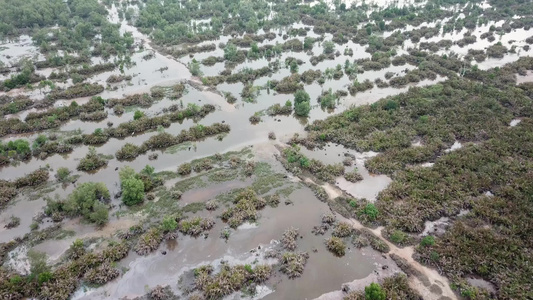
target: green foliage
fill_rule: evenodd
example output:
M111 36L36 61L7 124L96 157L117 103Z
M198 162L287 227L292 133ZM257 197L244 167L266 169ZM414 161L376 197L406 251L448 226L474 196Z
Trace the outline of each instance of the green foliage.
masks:
M227 60L232 61L236 61L238 56L238 51L237 47L233 44L232 43L228 43L224 49L224 58Z
M65 167L59 167L56 173L56 177L60 182L64 182L65 181L69 178L70 172L71 171L67 168Z
M407 239L407 235L403 232L399 230L394 230L392 234L390 236L390 240L395 243L397 244L401 244L403 242Z
M295 103L294 107L295 113L295 114L299 116L308 116L311 109L310 103L307 101L303 101L305 102Z
M70 194L62 207L61 206L57 207L53 203L49 203L47 209L51 214L55 211L59 212L63 211L68 215L74 217L80 215L90 222L100 226L108 222L108 206L104 203L110 200L110 196L109 191L104 183L98 183L88 182L81 184Z
M370 285L365 287L365 300L385 300L386 298L386 293L384 289L379 284L375 283L371 283Z
M29 250L27 255L30 263L30 272L32 276L38 276L41 274L50 272L50 267L47 265L47 261L46 254L42 252L38 252L33 250Z
M304 42L304 50L311 50L313 47L314 39L310 37L305 37Z
M138 179L134 178L130 178L122 181L123 193L122 198L124 203L129 206L138 204L142 202L144 198L144 185L142 181Z
M178 225L178 224L175 218L171 216L164 217L161 223L161 229L165 232L171 232L177 229Z
M290 64L290 72L293 73L297 73L298 71L298 62L297 64L296 60L292 60Z
M122 196L122 202L128 206L136 205L143 201L145 193L145 187L143 181L137 178L134 170L128 167L123 167L119 174L121 180Z
M304 102L308 102L310 101L310 97L308 93L301 89L299 90L297 90L294 95L295 96L294 101L295 104L298 104Z
M329 54L334 52L335 50L335 44L331 41L327 41L323 43L323 53L325 54Z
M195 76L201 76L202 74L201 70L200 69L200 63L194 59L189 64L189 68L192 75Z
M420 243L421 246L426 247L433 246L435 244L435 240L433 236L429 235L423 238Z
M372 221L376 220L379 214L379 212L375 205L373 203L369 203L362 209L361 213L367 216L370 221Z
M137 109L134 113L134 120L137 120L143 117L144 117L144 113L142 111L138 110Z
M38 275L38 280L39 284L42 284L51 280L52 280L53 276L54 275L50 272L43 272Z
M335 108L337 98L332 92L330 88L329 91L324 94L320 97L319 96L319 101L322 108L327 108L331 109Z
M295 94L294 105L295 114L299 116L308 116L311 109L310 102L310 97L308 93L303 90L297 90Z

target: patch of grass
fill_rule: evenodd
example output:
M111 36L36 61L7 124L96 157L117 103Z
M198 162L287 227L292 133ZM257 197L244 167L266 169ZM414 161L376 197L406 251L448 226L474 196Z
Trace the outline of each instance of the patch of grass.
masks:
M184 206L181 210L185 213L196 213L205 209L205 203L203 202L193 202L195 203L190 203Z
M214 170L210 172L209 173L207 177L208 177L209 182L213 182L217 183L222 182L231 181L236 179L238 175L238 171L237 173L236 170L232 169L220 169L218 170Z
M60 240L69 238L75 236L76 232L72 230L67 230L61 229L55 236L54 238L57 240Z
M171 146L165 149L164 152L166 154L175 154L181 151L184 151L192 147L193 143L191 142L185 142L183 143Z

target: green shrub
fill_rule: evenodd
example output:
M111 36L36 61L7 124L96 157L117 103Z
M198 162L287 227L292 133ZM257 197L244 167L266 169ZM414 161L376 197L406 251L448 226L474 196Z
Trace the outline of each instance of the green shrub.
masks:
M326 241L326 243L327 249L333 253L338 256L343 256L345 255L346 247L345 243L340 238L336 237L332 237Z
M53 214L53 212L59 212L63 211L68 215L72 217L80 215L90 222L94 223L97 225L104 225L108 220L108 209L107 205L100 201L110 201L110 196L109 191L104 183L87 182L81 184L69 195L62 208L50 203L47 207L49 209L47 214Z
M421 246L426 247L433 246L435 244L435 240L433 236L429 235L423 238L420 243Z
M384 289L379 284L375 283L371 283L370 285L365 287L365 300L385 300L386 298L386 293Z
M70 174L70 170L69 169L65 167L62 167L57 170L56 177L58 180L59 181L63 182L67 180Z
M171 232L177 229L178 224L175 218L171 216L166 216L162 221L161 225L161 229L165 232Z
M294 103L296 104L304 102L308 102L310 101L310 97L308 93L301 89L299 90L297 90L294 95Z
M123 180L121 183L123 193L122 194L122 199L123 203L129 206L135 205L140 203L143 201L145 194L143 181L134 177L130 177L130 178Z
M399 244L405 241L407 237L407 234L399 230L395 230L390 236L390 240L395 243L398 244Z
M362 213L366 215L370 221L372 221L376 220L379 214L379 212L375 205L373 203L369 203L363 208Z
M143 117L144 117L144 113L142 111L138 110L137 109L134 113L134 120L137 120Z
M311 109L311 107L309 101L303 101L305 102L295 103L294 107L295 113L295 114L299 116L308 116Z

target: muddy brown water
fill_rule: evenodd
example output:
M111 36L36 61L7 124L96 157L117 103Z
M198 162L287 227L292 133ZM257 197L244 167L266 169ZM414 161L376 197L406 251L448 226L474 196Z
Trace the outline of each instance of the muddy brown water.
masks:
M221 258L231 264L244 263L272 263L273 261L264 258L265 250L276 247L278 240L284 231L292 226L299 229L303 239L298 239L298 251L306 251L311 254L302 277L290 281L285 275L276 275L267 282L275 287L273 292L263 299L311 299L329 291L339 289L342 283L366 277L382 264L388 263L376 252L370 249L356 250L352 245L344 257L338 258L326 250L324 243L325 236L316 236L311 233L312 228L320 223L321 215L329 211L328 205L317 200L308 188L296 190L290 197L294 205L281 204L276 208L267 207L260 212L261 216L257 224L244 224L231 234L230 239L226 242L217 236L226 225L218 219L215 227L210 231L208 239L196 238L180 235L177 241L177 246L161 245L159 250L145 257L131 254L120 264L129 269L123 276L101 288L87 291L85 295L75 299L103 299L107 297L118 298L126 296L131 297L143 295L148 287L168 284L177 292L176 287L180 276L186 271L204 264L213 264L218 267ZM167 255L161 254L160 250L167 250ZM317 254L312 251L318 249Z
M263 209L258 224L244 226L234 232L227 243L217 237L225 225L219 220L207 239L180 236L176 243L162 244L159 250L168 250L166 257L158 251L144 258L131 253L121 264L128 269L124 276L98 289L80 290L73 298L88 299L105 299L141 295L157 284L168 284L176 291L178 278L187 270L206 263L220 264L221 259L236 263L251 263L256 259L262 260L264 251L259 251L259 258L249 251L260 246L264 249L275 246L283 231L292 226L299 227L304 238L299 241L299 250L310 252L310 259L302 277L291 281L283 275L277 275L268 282L264 299L296 299L313 298L339 289L342 283L368 277L379 264L388 263L379 255L370 249L356 250L352 248L343 259L335 257L324 248L324 236L311 235L312 227L319 224L321 214L328 211L327 206L317 200L306 187L296 191L290 196L295 205ZM372 103L382 98L404 92L410 87L374 89L342 98L334 111L321 110L316 100L323 91L345 89L352 81L344 76L338 80L328 80L322 85L315 83L304 87L311 97L312 110L308 118L297 118L293 116L262 116L262 122L252 126L248 120L250 116L276 103L284 104L287 99L292 101L293 95L281 94L264 89L259 92L256 103L246 103L239 100L235 105L229 105L219 93L195 89L189 86L188 91L181 99L184 105L191 103L202 105L208 103L216 105L217 111L198 121L188 120L173 124L164 131L175 134L196 124L210 125L216 122L223 122L231 125L231 132L220 141L212 137L191 143L191 150L169 151L157 151L159 159L152 161L147 158L150 152L137 158L134 162L111 160L108 166L92 174L74 172L81 176L77 182L104 181L112 193L118 190L118 172L114 169L128 165L139 171L147 164L154 166L156 171L175 170L182 163L198 158L254 145L254 153L263 160L271 159L273 153L269 150L268 132L273 131L281 142L287 141L294 133L305 134L304 128L307 123L341 112L352 106ZM169 86L192 77L186 66L192 59L188 56L176 60L152 49L149 38L124 21L119 22L117 9L112 7L110 21L121 24L121 31L131 31L137 43L143 43L145 49L131 56L136 65L126 69L125 74L134 76L131 82L110 85L118 89L107 89L100 95L104 98L119 98L125 95L148 92L155 85ZM340 176L335 184L352 196L372 201L392 180L386 176L368 174L363 162L374 153L360 153L332 145L322 150L301 150L309 157L329 163L341 163L346 151L356 156L355 166L346 170L357 167L364 179L357 183L349 183ZM24 193L17 197L13 204L0 212L0 243L28 233L33 217L43 209L45 202L42 198L30 201ZM57 261L75 238L103 235L107 236L116 230L129 227L139 220L134 217L119 219L112 217L108 226L98 233L93 226L74 220L66 222L65 227L75 232L75 236L59 241L47 241L35 248L48 254L51 262ZM53 155L44 160L35 159L0 169L0 179L11 179L23 176L41 166L49 165L54 171L63 166L75 171L78 161L86 155L89 147L81 146L68 155ZM335 45L342 55L313 66L309 63L310 56L303 52L284 52L278 59L283 63L288 56L302 59L305 63L299 67L299 73L309 70L332 68L349 60L372 57L363 46L349 42L345 45ZM478 65L482 70L503 65L529 53L521 49L532 30L516 29L499 40L506 46L517 45L518 53L505 55L503 59L488 59ZM28 36L22 36L19 41L0 43L0 61L10 65L22 56L39 54ZM107 119L99 122L70 121L59 128L59 132L80 129L87 134L98 128L105 128L108 121L118 124L133 119L134 108L130 108L123 116L116 116L110 111ZM231 181L184 193L184 203L204 201L233 188L245 186L247 182ZM157 132L148 132L121 139L113 139L96 149L98 153L112 155L126 143L140 144ZM456 45L437 54L457 53L463 57L469 49L483 49L492 44L478 37L492 25L501 26L501 22L490 22L474 31L478 42L462 48ZM405 70L413 70L414 66L406 65L375 71L367 71L357 76L358 81L382 79L387 71L402 75ZM193 54L194 59L201 60L210 56L223 56L223 51L217 43L229 41L228 35L216 40L203 43L216 43L217 50ZM162 109L180 101L164 99L143 110L149 116L159 115ZM264 86L270 80L279 80L291 74L288 68L282 68L273 75L257 79L253 85ZM218 92L229 92L239 99L243 83L217 85ZM421 38L421 42L438 41L442 39L460 40L466 30L429 38ZM235 70L265 67L269 62L265 58L236 65ZM88 80L107 86L105 79L119 71L115 70L94 75ZM210 67L200 66L205 76L215 75L224 69L224 62ZM12 214L21 218L21 225L9 230L2 228ZM10 91L9 95L24 93L35 99L44 97L37 89L32 91L19 89ZM64 188L57 184L53 193L65 197L75 188L71 185ZM407 40L398 53L407 53L406 49L418 45ZM312 50L315 56L323 52L321 43L315 43ZM273 41L265 41L259 45L283 43L282 37L278 35ZM355 56L349 57L342 54L345 47L353 48ZM15 139L22 136L34 139L38 133L7 137L3 140ZM156 56L152 59L143 61L142 56L152 51ZM531 81L531 73L524 77L518 77L520 82ZM49 75L55 68L39 70L40 74ZM415 85L422 86L437 82L426 80ZM26 117L27 111L6 117ZM88 101L87 97L74 100L82 104ZM214 217L220 213L220 209L214 213L201 212ZM66 106L73 100L59 100ZM436 24L430 23L418 25L432 27ZM325 40L330 40L332 35L324 34ZM102 59L95 59L93 63L104 63ZM310 30L308 36L319 37ZM293 27L309 27L295 23ZM416 28L408 25L403 31ZM411 1L400 1L402 6ZM41 228L51 225L46 221ZM157 70L168 66L166 71ZM439 76L437 81L446 80ZM295 37L303 41L304 37ZM318 253L311 252L316 248Z

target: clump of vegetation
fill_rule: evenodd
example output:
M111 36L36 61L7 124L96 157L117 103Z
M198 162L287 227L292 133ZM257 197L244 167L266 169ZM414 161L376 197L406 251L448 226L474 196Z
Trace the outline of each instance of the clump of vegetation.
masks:
M363 180L363 176L355 170L351 172L346 172L344 175L344 177L347 181L352 182L357 182Z
M106 159L102 158L102 156L97 154L95 148L90 146L89 151L85 157L81 159L77 167L77 170L82 171L92 171L100 168L107 165L108 163Z
M121 75L123 74L117 75L113 74L109 76L106 81L108 83L117 83L127 80L125 81L129 81L133 78L132 77L131 75Z
M215 222L214 220L207 218L195 217L191 219L187 219L180 221L179 226L179 231L185 234L187 234L195 237L198 236L204 232L209 231L214 226Z
M246 288L252 284L259 284L265 281L271 276L272 270L271 266L265 265L258 265L253 268L249 265L240 265L230 266L225 263L219 273L213 275L213 268L210 266L203 266L194 270L195 282L195 289L202 291L203 295L206 299L220 299L235 292Z
M120 175L122 194L122 199L123 203L129 206L135 205L140 203L144 200L145 192L145 185L143 181L138 174L136 174L134 170L129 167L125 167L120 170Z
M344 168L341 164L331 165L326 165L320 161L315 159L308 159L307 157L300 153L300 149L297 145L293 145L295 146L285 148L282 152L282 156L287 160L283 162L285 168L289 171L299 173L301 169L308 171L319 179L324 181L333 183L336 177L344 174Z
M433 236L429 235L426 235L420 242L420 246L425 247L429 247L434 245L435 243L435 238Z
M332 237L325 241L327 242L326 243L327 249L333 253L338 256L344 256L345 254L346 246L344 242L340 238L336 237Z
M47 199L47 206L45 210L45 215L52 217L53 220L58 221L67 216L70 217L83 216L86 220L99 226L101 226L107 223L109 218L108 213L108 204L110 200L110 196L109 191L104 183L87 182L81 184L68 196L66 200L57 200Z
M304 252L297 253L293 252L286 252L281 255L280 262L280 271L285 274L291 279L299 277L303 274L309 255L308 253Z
M140 147L137 146L131 143L126 143L124 146L115 153L115 157L119 160L128 160L133 159L137 156L140 151Z
M296 239L297 239L299 234L299 230L291 227L284 232L282 236L281 243L282 247L287 250L292 251L293 251L297 248Z
M343 165L346 166L352 166L353 164L353 158L349 157L346 157L343 161Z
M288 101L283 106L277 103L272 106L271 106L266 110L267 114L271 116L282 115L287 115L291 114L293 110L291 101L290 100L286 100Z
M205 158L196 162L193 166L193 170L198 173L202 171L206 171L212 169L213 167L213 163L211 159L209 158Z
M9 229L17 227L20 225L20 218L13 215L9 218L9 221L5 226L6 229Z
M261 120L260 116L256 114L252 115L249 119L250 123L255 124L259 123Z
M182 163L178 168L178 174L183 175L189 175L192 171L192 167L190 163Z
M258 216L256 211L265 207L266 201L258 196L252 189L248 189L238 194L236 198L233 201L234 206L230 207L222 213L222 219L227 222L232 228L236 228L240 225L246 221L256 221Z
M270 140L276 140L276 136L274 132L269 132L268 137Z
M177 200L181 199L181 198L183 194L180 190L175 190L171 192L171 198L175 200Z
M368 242L373 249L380 252L385 253L389 252L390 251L390 247L381 239L373 234L372 232L367 229L362 229L360 235L364 237L363 239Z
M410 287L406 276L402 274L398 274L390 277L386 277L381 285L378 283L372 283L365 287L364 291L352 291L342 299L346 300L375 300L396 299L417 300L422 298L419 294Z
M183 130L179 135L175 136L165 132L160 132L159 134L152 136L140 146L138 146L127 144L116 153L123 158L132 158L151 150L166 148L185 142L199 140L209 136L217 135L222 133L226 133L230 131L229 125L217 123L210 126L198 125L192 127L187 130ZM115 132L123 130L120 127L124 124L129 124L123 122ZM152 123L152 120L147 120L147 123ZM148 118L143 118L137 121L140 121Z
M145 233L140 236L138 241L134 248L135 252L136 252L140 255L146 255L156 250L159 246L163 239L163 234L159 228L154 227L150 229Z
M369 221L374 221L378 218L379 214L379 211L373 203L367 203L361 211L359 215L362 216L363 216Z
M330 225L332 225L336 222L336 218L334 214L328 213L322 215L322 223Z
M158 285L152 289L148 294L149 299L152 300L162 300L173 299L175 296L172 292L169 286L164 287L160 285Z
M39 169L22 177L16 179L12 182L3 180L0 180L0 207L2 207L9 203L17 194L19 189L29 186L36 186L41 184L47 181L49 177L49 172L45 169Z
M163 219L160 226L162 231L166 233L175 231L178 227L178 224L175 217L171 216L167 216L163 218Z
M58 181L62 182L66 182L68 179L71 173L69 169L65 167L60 167L62 168L58 168L58 169L55 176L56 177Z
M323 93L319 96L318 101L320 104L322 108L334 109L336 105L337 99L336 95L334 94L333 93L331 89L329 89L329 90Z
M218 204L217 204L216 200L210 200L206 202L206 209L210 211L213 211L217 209L218 208Z
M396 229L384 228L386 229L382 231L383 236L384 236L393 243L401 246L411 244L413 241L413 237L406 233L400 230Z
M97 84L79 83L69 87L65 89L58 88L51 92L48 96L49 100L66 99L71 99L92 96L96 95L104 91L104 86Z
M335 237L342 238L350 236L353 232L353 228L352 225L346 222L340 222L336 224L333 230L332 235Z
M297 90L295 94L294 102L294 106L295 114L299 116L308 116L311 109L310 102L310 97L308 93L303 90Z
M277 207L279 205L280 201L280 196L278 194L274 194L272 195L267 195L265 198L266 201L269 206L273 207Z
M86 272L83 279L89 283L101 285L106 283L118 277L120 273L118 269L114 268L107 261L96 268L92 269Z

